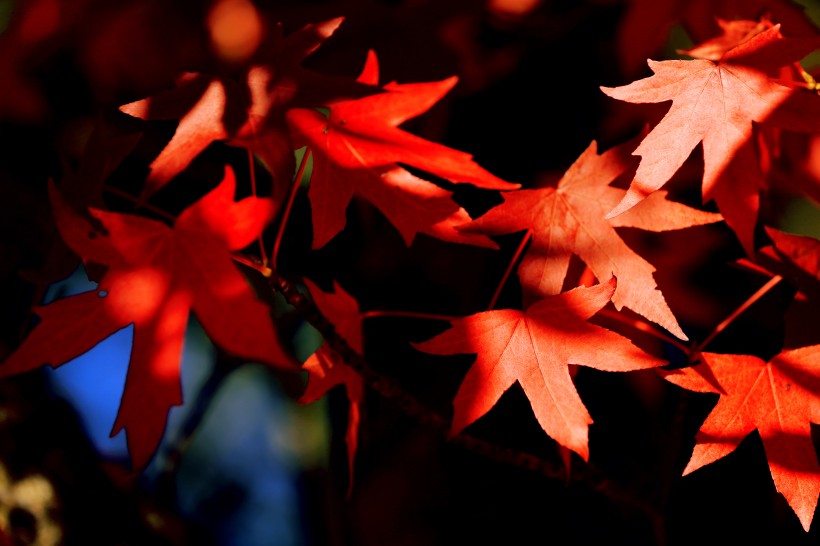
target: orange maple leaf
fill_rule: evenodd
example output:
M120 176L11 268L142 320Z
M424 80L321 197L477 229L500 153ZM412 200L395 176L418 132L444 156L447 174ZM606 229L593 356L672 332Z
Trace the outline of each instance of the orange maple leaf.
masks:
M52 204L60 232L66 243L86 261L108 267L97 289L66 298L34 310L42 320L17 350L0 367L0 377L20 373L48 364L55 367L78 357L115 332L133 323L134 335L125 388L112 435L125 428L133 468L145 467L161 439L170 407L181 403L180 362L183 340L190 312L194 313L213 342L232 354L292 370L296 367L279 344L268 307L257 299L250 285L231 259L230 252L244 247L257 238L269 220L273 209L272 200L250 197L234 203L235 179L229 169L222 184L181 213L172 228L161 222L129 214L90 209L96 226L70 209L52 189Z
M586 460L588 456L588 426L592 421L573 384L568 365L582 365L606 371L628 371L662 366L666 361L648 355L620 335L586 321L610 301L616 287L615 277L606 282L592 287L580 287L558 295L546 297L530 306L526 311L512 310L487 311L452 321L450 329L425 342L414 344L417 349L434 354L477 354L477 358L465 377L455 397L451 435L455 435L490 410L505 391L518 381L523 389L543 430L561 445L573 450Z
M383 93L355 100L339 101L331 105L328 116L314 110L292 109L286 116L295 141L308 146L314 152L314 167L309 191L314 229L313 248L320 248L342 230L346 223L345 211L354 194L360 195L376 206L399 231L407 244L411 243L416 233L425 233L445 240L494 247L490 240L483 236L460 233L453 227L470 219L469 214L451 199L452 193L414 175L397 164L404 163L455 183L469 183L482 188L507 190L519 187L500 179L479 166L469 154L421 138L398 128L400 124L425 112L451 90L458 80L454 77L439 82L385 85ZM371 52L359 82L374 84L377 77L376 57Z
M608 215L613 217L631 208L664 185L681 166L698 143L702 142L704 153L703 200L714 199L727 222L737 233L748 253L753 254L754 225L759 205L759 193L762 177L750 142L753 122L762 122L788 130L814 133L820 125L820 96L787 86L769 76L773 71L796 62L820 46L818 39L781 37L778 24L725 52L719 61L699 60L648 61L654 75L617 88L601 88L608 96L633 103L653 103L673 101L669 112L633 152L642 158L632 184L621 201Z
M623 196L625 191L608 185L635 164L629 155L630 143L613 148L599 156L594 140L554 187L504 193L504 202L474 221L458 228L464 231L487 234L501 234L528 229L532 235L532 242L518 269L518 274L525 292L525 301L560 293L573 254L579 255L599 280L615 276L619 279L612 301L618 308L627 307L665 328L682 339L687 339L653 279L654 267L627 246L615 231L615 227L635 227L653 231L671 230L720 221L721 215L703 212L665 199L665 192L659 192L627 213L608 220L604 216Z
M820 467L812 441L810 423L820 424L820 344L782 352L767 362L755 356L707 353L702 353L703 363L687 368L670 371L658 370L667 380L688 390L721 394L720 399L698 432L695 449L684 471L686 475L731 453L748 434L757 429L762 439L771 472L776 487L798 516L805 530L809 530L820 492Z

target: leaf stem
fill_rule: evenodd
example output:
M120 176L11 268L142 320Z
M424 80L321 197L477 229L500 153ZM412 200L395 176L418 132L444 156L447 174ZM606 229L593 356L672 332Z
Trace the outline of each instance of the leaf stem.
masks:
M249 174L252 193L254 197L258 197L257 185L255 171L255 166L254 155L250 148L248 147L247 152L249 163ZM268 265L269 261L265 248L262 234L260 233L257 239L260 255L263 265Z
M629 317L621 313L607 309L601 309L596 315L608 318L629 326L639 331L653 336L659 340L674 346L687 355L691 352L691 348L675 338L663 332L644 321Z
M293 181L291 191L280 221L274 244L272 251L271 261L271 265L275 267L281 245L288 220L291 213L294 202L300 186L301 181L307 166L311 153L310 149L306 149L299 165Z
M695 347L691 355L692 358L696 358L711 341L724 330L739 316L768 292L784 278L780 275L776 275L770 279L742 304L713 329L713 331L700 343Z
M266 278L271 277L272 271L267 265L260 263L255 260L240 254L231 254L231 258L236 262L255 270L261 274Z
M503 288L508 280L515 266L532 236L532 230L528 229L510 261L508 266L503 275L489 303L487 310L492 310L495 306L499 298Z
M799 62L794 62L793 66L803 79L805 83L804 84L807 89L814 91L818 91L819 86L820 87L814 77L805 70ZM794 82L798 85L800 85L800 82Z
M745 258L742 258L728 265L733 266L741 270L756 273L771 278L775 276L775 274L763 267Z
M414 318L419 319L428 320L451 321L461 317L442 315L438 314L407 311L379 310L372 310L361 313L361 318L364 319L386 317Z

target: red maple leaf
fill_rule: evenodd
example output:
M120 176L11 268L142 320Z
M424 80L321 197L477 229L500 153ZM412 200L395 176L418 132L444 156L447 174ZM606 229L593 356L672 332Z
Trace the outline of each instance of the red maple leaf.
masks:
M181 403L180 362L183 340L189 315L192 310L213 342L231 354L285 368L292 361L280 347L267 306L258 301L246 279L233 263L229 252L245 247L259 235L271 217L272 201L253 197L233 202L235 180L229 169L221 185L185 210L170 227L157 221L133 215L90 209L94 224L70 210L56 191L52 191L52 204L60 232L67 244L85 260L108 267L96 290L63 299L35 310L41 321L19 348L0 367L0 375L6 376L31 370L46 364L55 367L78 357L115 332L133 323L134 337L124 393L112 435L125 428L133 468L142 468L150 459L161 438L169 409Z
M786 196L787 198L800 197L816 207L820 205L820 134L808 134L785 133L776 128L762 133L759 139L759 148L761 152L761 161L770 195ZM783 78L792 78L797 85L817 89L818 85L815 77L802 69L793 71L783 70Z
M720 26L717 19L730 20L757 20L766 18L782 26L787 36L794 37L809 37L818 35L819 30L813 20L806 11L805 6L798 1L790 0L673 0L678 6L681 21L687 32L695 42L704 41L715 34L716 29Z
M767 227L766 231L773 243L758 250L757 262L773 273L781 275L790 281L798 290L784 316L786 326L784 340L784 347L798 347L820 343L820 331L817 327L817 306L820 301L820 241L813 237L791 234Z
M469 220L467 212L451 199L451 193L413 175L397 164L404 163L455 183L467 182L481 188L507 190L519 187L502 180L480 167L469 154L420 138L398 128L404 122L425 112L456 85L457 78L453 77L439 82L385 85L383 93L359 99L332 103L327 116L315 110L293 109L286 116L295 141L308 146L314 154L314 167L309 190L314 230L313 247L320 248L342 230L346 222L345 211L354 194L360 195L376 206L399 231L407 244L411 243L416 233L424 233L450 241L494 247L490 240L482 236L458 233L452 226ZM375 57L371 52L359 81L375 84L378 73Z
M704 154L703 201L714 198L727 223L736 231L747 252L753 254L753 230L757 214L761 175L751 144L752 122L764 122L788 130L814 132L820 123L820 99L817 95L786 86L770 77L770 73L797 61L818 47L818 39L781 37L778 25L758 34L724 54L718 62L703 60L648 61L655 75L621 87L601 89L615 99L638 103L673 102L669 112L641 143L634 153L641 156L641 162L627 194L608 215L615 216L629 209L666 183L680 167L697 144L703 143Z
M129 154L139 138L139 134L123 134L107 130L102 123L98 123L92 132L83 155L75 172L66 174L63 180L63 186L69 188L66 198L71 205L83 210L89 206L99 206L103 204L103 191L104 181L119 164L125 156ZM19 274L28 281L36 283L43 291L49 285L67 277L78 267L79 259L65 244L57 234L56 225L45 262L36 269L19 270Z
M695 58L717 61L728 51L763 31L772 27L772 23L765 15L760 21L750 20L735 20L729 21L719 18L715 19L721 30L721 34L705 41L687 50L679 50L679 52Z
M607 220L604 215L623 197L625 191L608 185L636 163L630 155L631 143L622 144L598 156L594 140L559 181L557 187L510 192L503 195L504 202L476 220L458 228L467 231L489 234L501 234L528 229L532 235L532 242L519 267L518 274L525 292L525 301L560 293L573 255L579 255L599 280L615 276L619 279L612 301L618 309L626 307L662 326L682 339L686 338L653 279L654 267L627 246L616 232L614 227L636 227L653 231L672 230L719 221L720 215L700 211L665 199L665 192L658 192L639 206L620 216Z
M658 370L667 380L689 390L721 394L720 399L698 432L696 446L684 473L688 474L731 453L749 433L757 429L763 442L771 473L776 487L798 516L805 530L809 529L820 492L820 467L812 441L810 423L820 423L820 344L782 352L767 363L756 356L702 353L703 363L687 368L670 371Z
M523 389L543 430L561 445L573 450L586 460L588 456L588 426L592 421L573 384L568 365L581 365L607 371L628 371L662 366L664 361L646 354L622 336L586 321L608 303L616 288L615 277L606 282L592 287L580 287L558 295L547 297L529 306L527 310L501 310L487 311L452 321L450 329L425 342L414 344L417 349L434 354L477 354L476 360L464 379L455 397L451 435L455 435L489 411L508 388L518 381Z
M324 343L317 351L306 360L303 366L309 375L305 391L299 399L300 403L311 403L323 397L329 390L338 385L344 385L349 402L347 430L345 438L348 450L349 481L348 495L352 488L354 472L354 463L358 442L358 433L361 417L361 405L364 400L364 383L362 377L351 368L337 352ZM312 283L306 280L306 284L315 304L326 318L333 324L338 334L359 354L363 354L363 347L361 325L362 320L357 301L334 281L334 291L326 294Z
M805 293L816 299L820 299L820 240L813 237L791 234L767 227L766 232L772 240L772 245L761 248L758 253L758 260L770 270L789 279Z
M121 106L120 110L130 115L147 120L180 120L173 138L150 165L151 172L143 191L144 199L153 194L184 169L195 157L214 141L222 141L247 147L264 159L283 189L293 173L292 146L283 127L282 117L289 106L318 105L360 86L340 85L340 79L314 74L300 66L301 61L316 50L341 25L343 17L321 23L308 25L285 38L276 39L269 65L254 65L248 69L242 82L195 73L184 74L178 79L176 87L148 98Z
M719 20L730 21L741 19L756 20L762 16L767 16L774 22L782 24L787 36L812 36L818 33L816 26L805 12L805 7L792 0L667 0L660 2L653 0L628 0L627 7L618 32L619 61L626 74L633 74L639 71L647 58L656 55L667 42L670 30L679 21L694 42L700 42L708 40L721 30Z

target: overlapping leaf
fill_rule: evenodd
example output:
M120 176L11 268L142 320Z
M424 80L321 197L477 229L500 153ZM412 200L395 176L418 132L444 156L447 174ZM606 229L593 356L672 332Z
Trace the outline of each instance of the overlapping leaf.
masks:
M703 353L703 363L679 370L661 372L666 379L686 389L720 394L720 400L697 433L697 444L683 475L688 474L731 453L748 434L757 430L762 438L771 473L776 487L798 516L805 530L809 530L820 492L820 469L811 435L811 423L820 424L820 344L782 352L767 363L756 356Z
M192 310L213 342L232 354L277 366L290 367L290 359L280 347L267 306L258 301L246 279L233 263L229 252L245 247L259 235L271 217L272 201L253 197L234 203L235 180L230 170L221 185L184 211L171 227L143 217L91 209L94 224L72 211L53 190L52 203L60 232L67 244L86 261L108 267L96 290L60 300L35 310L41 321L18 349L0 367L0 375L6 376L31 370L46 364L56 367L76 357L117 331L133 323L134 336L125 389L112 434L125 429L134 468L142 468L150 459L162 436L169 408L181 403L180 360L186 326Z
M130 115L147 120L180 120L173 138L151 164L151 173L142 195L147 198L179 173L212 142L223 140L247 147L264 159L283 189L293 173L292 147L282 117L287 107L303 105L320 105L332 99L362 90L348 80L322 76L301 68L300 63L334 33L344 19L337 18L321 23L308 25L302 29L276 41L273 56L266 65L254 65L248 69L242 82L202 74L188 73L180 77L175 88L136 102L121 106L120 110Z
M487 311L452 321L450 329L429 340L415 345L419 350L436 354L476 354L477 358L465 377L454 400L454 413L451 434L455 435L489 411L505 391L518 381L529 400L538 421L546 433L560 444L588 459L588 426L592 421L573 384L568 367L571 363L607 371L628 371L662 366L665 362L643 352L622 336L586 321L608 303L616 288L615 277L606 282L589 288L580 287L561 294L544 298L528 307L527 311L511 310Z
M818 29L806 12L804 6L793 0L668 0L661 2L653 0L628 0L627 8L618 30L619 62L627 74L633 74L639 71L647 58L655 56L667 42L670 31L675 24L681 24L691 39L696 42L705 41L713 37L720 28L719 21L752 20L764 15L769 15L774 23L782 23L786 36L813 36L818 34Z
M766 228L767 233L773 241L772 245L761 248L758 254L758 259L771 270L788 278L804 292L820 301L820 240L813 237L791 234L771 228Z
M604 215L623 197L625 191L608 185L634 164L629 143L613 148L601 155L597 155L597 146L594 141L568 170L555 188L524 190L504 194L504 202L476 220L459 228L465 231L489 234L499 234L530 229L532 242L517 271L528 300L560 293L573 254L580 256L599 280L616 275L618 282L613 301L617 308L627 307L662 326L682 339L686 337L657 287L653 276L654 268L626 245L617 233L615 227L636 227L653 231L672 230L719 221L719 215L704 212L667 200L663 192L656 194L626 214L607 220Z
M486 246L495 246L487 237L459 233L452 227L469 219L467 212L451 199L451 193L413 175L397 164L403 163L456 183L469 183L482 188L506 190L518 187L498 178L482 168L467 154L418 137L398 128L400 124L425 112L443 97L456 83L455 77L438 82L386 85L383 93L351 101L340 101L332 104L327 116L315 110L293 109L286 116L297 143L307 145L314 153L314 167L309 191L314 229L313 248L320 248L344 228L346 208L356 193L376 206L399 231L408 246L418 232L451 241ZM377 76L375 57L371 55L359 81L375 83Z
M772 245L765 246L758 251L757 258L758 263L774 273L784 277L800 290L795 295L784 317L786 324L784 342L784 347L796 347L820 343L820 332L817 321L817 312L820 301L820 242L816 238L786 233L772 228L766 228L767 233L772 240Z
M622 87L601 89L615 99L638 103L673 102L669 112L641 143L634 153L642 158L635 177L627 193L609 215L616 216L632 207L665 184L680 167L698 143L703 143L704 155L703 200L714 198L727 221L736 231L747 252L754 253L753 231L758 208L758 195L762 179L750 141L753 122L762 122L793 131L815 132L820 124L820 98L815 94L785 86L770 76L773 71L798 61L820 45L817 39L783 38L777 25L756 35L725 53L718 62L705 60L648 62L655 75Z

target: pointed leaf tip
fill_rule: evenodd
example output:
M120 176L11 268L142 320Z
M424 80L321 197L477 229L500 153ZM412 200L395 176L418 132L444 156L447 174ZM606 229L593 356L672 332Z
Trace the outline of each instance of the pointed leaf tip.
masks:
M366 57L365 63L361 72L357 79L358 82L368 85L378 86L379 80L379 76L380 68L376 52L372 49L369 49Z
M641 201L643 198L637 195L631 188L624 196L620 202L609 212L606 214L605 219L609 220L629 210Z
M328 38L334 34L344 21L345 17L341 16L316 24L315 26L320 32L321 37L324 39Z
M503 394L516 382L520 384L542 429L560 444L578 453L585 460L589 459L587 428L592 421L573 384L568 368L570 364L587 366L607 371L629 371L660 366L665 362L646 354L620 335L586 321L608 302L618 282L613 278L589 288L583 287L542 299L528 308L526 312L509 309L483 312L451 321L451 328L423 343L413 346L432 355L475 354L476 358L453 399L454 413L448 437L452 438L491 410Z

